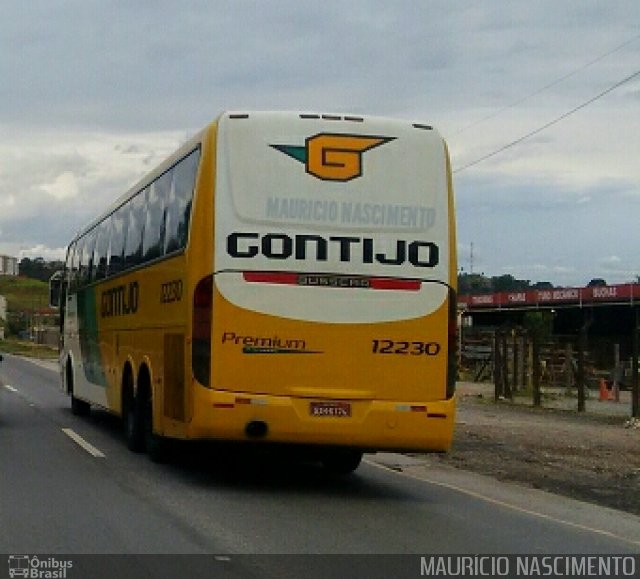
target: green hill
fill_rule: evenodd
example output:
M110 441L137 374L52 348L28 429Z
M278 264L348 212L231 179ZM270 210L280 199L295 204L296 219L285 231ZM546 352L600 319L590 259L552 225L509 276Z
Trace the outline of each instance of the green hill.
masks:
M8 311L10 314L24 311L41 310L48 309L48 283L33 279L13 276L0 276L0 294L6 298Z
M5 276L0 276L0 295L6 298L7 304L7 317L6 321L0 320L0 326L3 326L5 339L0 342L0 348L2 352L41 358L57 358L57 348L32 342L27 339L33 327L51 326L57 324L57 311L48 308L49 298L48 283L27 277Z

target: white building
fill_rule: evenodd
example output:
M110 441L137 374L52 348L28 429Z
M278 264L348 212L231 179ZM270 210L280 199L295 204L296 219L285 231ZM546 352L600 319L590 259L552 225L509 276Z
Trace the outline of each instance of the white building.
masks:
M8 256L0 255L0 275L8 275L17 276L19 271L17 258Z

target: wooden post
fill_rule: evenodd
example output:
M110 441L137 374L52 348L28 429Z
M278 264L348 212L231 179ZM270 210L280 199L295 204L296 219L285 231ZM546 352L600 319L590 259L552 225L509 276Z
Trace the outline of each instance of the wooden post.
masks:
M509 341L508 339L509 335L509 331L504 331L502 335L502 339L503 355L502 359L503 361L503 372L502 370L504 388L503 391L503 396L506 398L512 399L512 391L510 379L509 368Z
M565 384L568 392L574 385L573 358L573 348L571 342L567 342L565 346L565 357L564 368Z
M586 313L585 313L582 326L579 331L578 340L577 380L576 384L578 395L578 411L583 413L586 409L586 383L585 360L585 352L587 348L587 331L592 322L592 319L588 319Z
M520 385L524 391L527 386L527 357L529 353L529 344L527 340L527 335L523 330L520 334Z
M497 330L494 335L494 343L493 347L494 351L493 359L494 367L494 386L495 388L494 395L496 403L502 395L503 391L503 386L501 373L502 371L502 364L500 342L499 333Z
M502 335L501 339L503 356L502 357L503 367L502 371L503 381L503 397L511 399L511 385L509 369L510 362L509 357L509 333L506 329Z
M535 332L532 337L532 354L531 358L532 366L532 378L533 400L534 407L541 407L540 372L540 341L539 336L537 336Z
M533 362L534 358L533 351L534 337L531 335L527 341L527 356L526 385L528 390L533 390Z
M640 388L638 376L638 359L640 346L639 345L639 312L638 308L634 308L634 325L632 339L632 407L631 411L632 417L640 418Z
M614 347L614 367L612 383L612 389L616 402L620 402L620 380L622 376L622 371L620 359L620 344L615 342Z
M512 362L513 366L512 371L513 380L512 378L511 396L511 400L513 400L514 394L518 390L519 382L519 370L518 372L519 364L519 338L516 330L514 329L511 334L512 336Z

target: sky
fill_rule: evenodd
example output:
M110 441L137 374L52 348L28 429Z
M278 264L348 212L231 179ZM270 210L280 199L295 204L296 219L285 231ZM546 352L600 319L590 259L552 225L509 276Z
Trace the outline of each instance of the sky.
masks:
M507 1L364 0L305 2L298 0L214 0L171 2L167 0L5 0L0 25L0 254L58 260L75 233L188 138L226 110L291 110L388 116L433 124L447 140L452 160L457 211L459 267L464 271L579 287L598 277L612 284L637 280L640 268L640 74L587 105L581 106L640 70L640 3L636 0L521 0ZM530 133L536 134L492 155Z

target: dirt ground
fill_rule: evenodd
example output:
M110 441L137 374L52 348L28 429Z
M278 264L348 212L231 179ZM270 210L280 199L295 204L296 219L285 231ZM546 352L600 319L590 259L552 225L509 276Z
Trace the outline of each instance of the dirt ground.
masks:
M512 481L555 493L640 515L640 421L630 420L630 406L592 400L587 405L587 413L578 414L575 410L539 409L510 402L494 402L491 385L482 386L465 383L458 386L459 404L453 450L447 455L430 455L427 460L492 476L498 479Z

